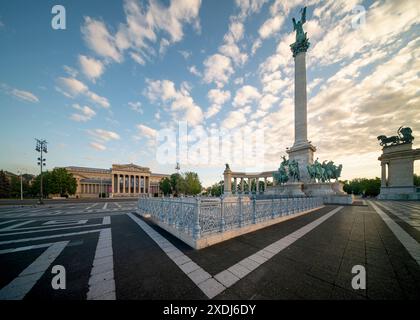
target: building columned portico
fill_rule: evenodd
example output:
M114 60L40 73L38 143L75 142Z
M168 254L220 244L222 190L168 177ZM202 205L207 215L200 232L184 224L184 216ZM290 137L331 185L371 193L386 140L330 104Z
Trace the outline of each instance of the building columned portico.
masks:
M73 174L77 182L77 190L75 196L80 198L93 197L136 197L140 195L160 195L159 183L161 179L170 176L165 174L152 173L149 168L136 165L132 164L113 164L111 169L104 169L80 167L66 167L67 171Z

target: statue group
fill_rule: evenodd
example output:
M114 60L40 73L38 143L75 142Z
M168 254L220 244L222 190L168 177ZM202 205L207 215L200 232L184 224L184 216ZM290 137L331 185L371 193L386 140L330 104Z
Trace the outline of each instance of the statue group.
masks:
M282 184L283 184L289 181L289 178L293 180L294 182L300 180L300 176L298 162L295 160L291 160L291 161L287 159L283 155L283 160L279 167L278 171L273 174L273 177L277 183Z
M381 135L376 138L380 141L380 145L383 146L387 147L388 146L401 144L410 143L414 140L414 138L412 134L412 129L409 127L400 127L397 131L397 135L388 137L384 135Z
M341 175L342 165L336 166L333 161L324 161L320 163L317 158L313 164L306 166L311 180L318 182L330 182L332 178L337 180Z

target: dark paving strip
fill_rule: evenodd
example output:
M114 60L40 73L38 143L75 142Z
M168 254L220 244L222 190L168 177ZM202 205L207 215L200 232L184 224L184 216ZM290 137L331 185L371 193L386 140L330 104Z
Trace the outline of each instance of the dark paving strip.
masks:
M420 268L376 213L360 211L358 207L345 207L345 208L297 241L220 295L220 299L363 299L420 299ZM351 286L351 281L354 276L351 272L353 265L362 265L366 267L367 277L367 290L354 290Z
M35 285L29 293L25 296L25 300L85 300L88 289L88 284L98 239L99 233L78 236L77 240L69 243L63 251L51 265ZM66 289L62 290L53 290L51 283L54 276L51 272L53 265L63 265L66 271ZM80 240L84 241L80 245ZM72 244L76 241L75 245Z
M210 247L199 250L195 250L185 244L180 240L146 219L145 219L154 229L171 242L186 255L212 275L215 275L265 247L273 243L311 222L317 219L338 206L328 206L302 216L285 221L278 224L219 243Z
M142 229L127 216L112 217L112 231L114 258L114 275L116 286L116 299L206 299L206 297L201 291L175 264Z
M389 205L387 205L387 208L381 206L381 202L378 201L374 204L378 204L379 208L383 211L393 220L405 231L418 242L420 243L420 231L415 228L403 220L388 209Z
M14 279L37 258L48 248L40 248L22 252L8 253L4 254L0 254L0 288L2 288L8 284Z

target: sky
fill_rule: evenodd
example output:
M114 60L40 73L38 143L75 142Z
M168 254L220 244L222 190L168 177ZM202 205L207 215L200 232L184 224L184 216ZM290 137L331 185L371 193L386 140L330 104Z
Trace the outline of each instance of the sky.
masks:
M133 163L151 168L152 172L173 174L176 162L180 162L181 172L196 171L205 186L221 180L225 162L235 171L259 171L276 170L287 147L294 143L294 61L289 47L294 41L292 17L299 19L301 7L307 6L305 29L311 45L306 54L308 98L308 137L317 148L315 157L343 164L342 179L380 176L378 135L394 135L400 126L411 126L415 137L414 146L419 146L420 134L420 12L417 0L400 1L222 0L191 0L59 1L65 10L65 29L54 29L52 8L58 1L0 1L0 87L1 137L0 168L14 172L38 173L34 137L48 140L47 169L69 165L103 168L109 168L114 164ZM420 163L416 161L415 172L420 174Z

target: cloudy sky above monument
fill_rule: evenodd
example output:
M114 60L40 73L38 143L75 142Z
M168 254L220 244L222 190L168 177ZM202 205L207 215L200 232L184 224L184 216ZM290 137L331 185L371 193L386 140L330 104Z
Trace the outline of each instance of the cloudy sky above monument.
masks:
M51 26L51 9L57 1L16 1L1 1L0 8L0 97L2 148L0 155L0 168L16 172L18 168L37 174L34 137L48 139L47 168L71 165L108 168L114 163L134 163L149 167L155 172L174 172L175 163L161 164L156 157L158 145L156 138L161 130L177 127L178 121L187 121L190 130L208 132L212 129L245 129L264 132L264 170L276 170L286 149L293 144L293 97L294 65L289 45L294 42L292 17L300 18L300 7L307 5L307 22L304 26L311 44L307 54L308 111L308 137L317 148L316 157L343 164L343 179L380 176L378 134L394 135L401 125L410 126L416 139L420 141L420 58L420 12L417 1L351 1L179 0L149 0L103 1L60 1L66 10L66 30L54 30ZM198 172L205 185L221 180L225 159L215 163L210 160L207 164L181 163L181 171L192 170ZM420 165L416 163L416 172L420 174Z

